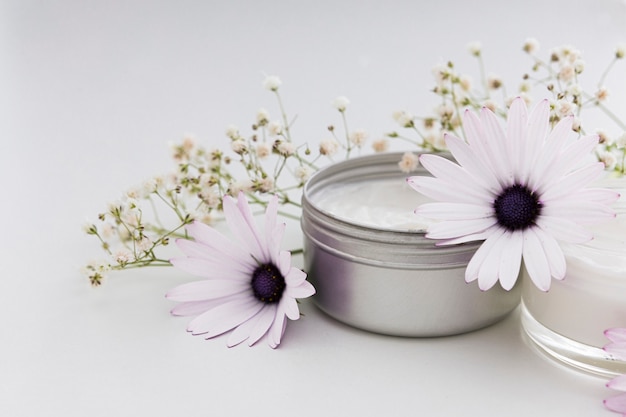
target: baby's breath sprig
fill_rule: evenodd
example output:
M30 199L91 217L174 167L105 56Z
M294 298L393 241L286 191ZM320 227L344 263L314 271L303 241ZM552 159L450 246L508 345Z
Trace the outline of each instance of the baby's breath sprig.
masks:
M346 114L349 100L339 96L332 104L340 114L345 140L341 142L334 135L334 128L329 129L333 135L320 141L317 149L311 148L307 142L298 144L293 140L292 129L295 118L289 119L280 92L281 80L274 76L267 76L262 85L275 96L280 117L273 120L269 111L262 107L257 111L249 135L242 134L237 126L226 127L229 149L206 148L191 135L186 135L180 142L172 144L171 148L175 169L168 175L154 177L127 191L120 201L110 204L106 211L98 215L98 221L85 223L85 233L97 238L108 259L89 263L83 269L93 286L100 285L108 272L148 266L170 266L170 261L164 255L165 248L173 238L188 238L184 227L195 220L212 225L222 220L222 201L225 195L236 196L243 191L251 206L257 206L259 212L264 211L272 195L278 195L281 206L280 215L298 220L301 209L297 193L323 162L328 161L341 149L345 149L345 158L349 158L355 149L361 149L368 137L364 129L349 131ZM376 151L386 151L387 141L381 138L372 145Z
M405 110L393 112L393 117L400 126L413 132L418 138L403 135L395 131L387 134L388 138L404 140L426 151L446 151L443 135L447 131L459 137L465 137L460 115L465 108L479 109L486 107L506 119L507 109L516 95L522 97L528 105L532 103L531 92L539 90L540 94L550 99L550 120L553 126L564 117L574 116L573 130L581 134L588 134L582 121L583 110L597 108L613 123L618 131L616 135L611 135L604 130L596 129L601 141L595 151L597 159L605 163L606 169L620 175L626 174L626 122L607 106L609 91L605 84L607 76L617 62L626 58L626 45L620 45L596 84L590 90L583 87L580 79L586 65L579 50L569 45L552 48L546 60L538 56L539 42L531 37L523 43L522 50L532 58L532 69L523 75L515 95L508 95L503 80L495 74L486 73L481 44L474 42L468 46L470 54L477 59L481 82L474 86L469 75L457 71L453 62L435 66L433 72L436 84L432 91L441 99L432 116L418 117ZM496 97L495 91L500 91L500 97Z

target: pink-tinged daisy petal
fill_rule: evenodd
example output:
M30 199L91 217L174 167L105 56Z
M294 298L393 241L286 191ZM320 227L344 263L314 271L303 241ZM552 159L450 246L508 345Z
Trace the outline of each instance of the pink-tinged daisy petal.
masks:
M467 266L466 281L479 279L481 288L489 287L497 278L505 289L515 284L521 257L534 283L544 291L549 288L552 277L560 279L566 274L562 251L556 242L582 243L592 239L592 234L582 226L610 218L612 211L606 207L616 196L601 190L581 191L601 175L604 168L602 163L591 163L589 157L596 140L592 137L569 142L573 120L568 117L549 133L550 108L547 100L541 101L528 116L525 103L517 97L509 108L506 135L499 125L496 116L488 109L482 109L480 119L469 110L463 114L463 128L467 138L467 144L450 134L445 137L446 143L459 165L426 155L421 157L424 166L435 178L423 176L409 178L408 182L417 191L440 202L418 208L416 212L438 221L429 226L426 237L438 240L437 246L480 240L485 240ZM512 234L502 239L502 233ZM519 233L523 236L521 247Z
M550 272L552 277L558 280L561 280L565 278L566 268L566 262L564 254L558 243L552 236L538 227L533 229L534 232L541 243L544 252L548 261Z
M285 295L289 297L296 298L306 298L311 296L315 294L315 287L307 281L303 281L300 285L296 286L288 286L285 290Z
M470 175L472 180L479 182L483 187L487 189L492 193L497 193L501 190L501 186L491 170L485 165L481 161L464 141L450 134L445 134L445 139L446 145L456 160Z
M626 328L613 328L605 330L604 334L610 341L615 342L626 342Z
M255 263L249 253L242 252L238 246L234 244L218 231L205 224L196 221L186 227L187 231L194 240L210 248L207 252L211 254L217 254L218 257L230 259L235 263L238 263L252 266Z
M463 203L427 203L418 207L415 212L425 217L431 217L431 216L440 220L464 220L485 218L493 216L494 208L487 205L479 205Z
M268 257L264 250L250 211L244 196L240 195L238 199L241 203L236 203L234 199L229 196L225 196L223 200L223 205L224 215L229 228L238 239L240 243L244 245L252 256L259 262L264 263L268 261Z
M466 190L466 193L471 194L476 198L480 199L480 195L484 195L484 188L477 183L464 181L462 180L468 176L468 172L460 166L445 158L430 154L422 154L419 159L422 166L428 170L433 175L442 181L454 184L458 184L463 181L462 187Z
M469 262L465 272L465 281L468 283L478 279L481 266L502 235L506 232L500 228L493 231L478 249Z
M204 300L200 301L184 302L175 306L175 307L171 309L171 314L175 316L195 316L204 312L216 306L223 302L222 298L217 300Z
M482 291L486 291L493 287L498 281L500 274L500 268L504 247L509 233L504 233L497 238L491 250L486 255L479 269L477 278L479 289Z
M546 176L546 172L554 166L555 162L555 155L559 154L566 144L566 139L573 133L572 129L573 117L562 118L549 135L546 141L544 149L538 157L535 168L529 173L526 182L530 189L536 190L538 186Z
M407 183L418 192L435 200L454 202L476 204L480 204L489 199L487 198L477 198L472 194L464 192L462 185L458 183L454 184L435 178L423 176L414 176L407 178Z
M247 340L249 346L252 346L256 340L249 340L254 331L261 321L265 320L266 316L269 316L270 320L274 320L275 309L273 306L267 305L262 307L260 311L252 317L235 328L228 337L228 341L226 342L226 346L231 347L237 346ZM265 332L270 328L268 324L264 331Z
M246 282L230 280L220 280L214 279L212 280L196 281L180 285L171 290L166 294L166 298L176 301L184 302L209 300L235 294L249 291L250 284Z
M300 314L298 304L294 298L286 297L281 300L282 307L284 310L286 316L291 320L297 320L300 318Z
M507 128L506 154L509 156L511 169L516 176L519 176L519 168L522 162L520 158L521 153L517 152L517 150L526 145L524 143L526 139L526 130L528 122L528 114L526 106L523 100L513 100L509 109L509 114ZM520 180L520 178L515 179Z
M487 143L486 144L484 129L478 116L467 109L463 115L463 123L466 134L467 142L469 146L467 149L474 157L483 169L486 169L500 187L500 182L495 171L490 158L492 154ZM446 136L446 143L456 159L456 153L450 145Z
M540 172L539 170L532 172L537 178L533 179L535 184L541 184L538 188L539 192L550 189L553 184L569 172L573 170L580 162L584 158L588 156L598 143L597 136L588 136L576 140L554 159L549 163L546 169Z
M486 148L492 159L492 164L497 177L502 185L508 186L514 183L514 177L513 166L509 159L517 155L509 155L510 148L507 143L508 139L503 131L495 114L485 106L481 111L481 120L486 137L487 142L492 145Z
M204 259L187 257L185 258L174 258L170 260L170 263L177 268L196 276L208 279L230 279L236 281L250 281L250 275L233 269L232 265L228 263L217 264Z
M285 316L284 312L279 309L277 311L276 317L271 326L268 332L269 341L272 348L276 348L280 343L285 330L286 323Z
M523 242L523 232L516 232L504 233L500 243L502 246L499 268L499 280L503 289L507 291L511 290L517 281L521 265Z
M263 304L259 303L251 296L244 296L239 299L234 300L220 305L198 316L191 321L188 326L188 331L195 335L203 334L205 338L211 338L217 336L233 329L248 320L259 312L263 308Z
M613 342L604 346L603 349L606 352L610 354L619 360L626 361L626 342Z
M600 162L585 166L564 176L558 181L554 183L548 188L541 192L541 198L542 202L549 202L567 195L578 189L583 187L594 181L600 177L604 170L604 164Z
M496 219L490 217L488 218L483 218L455 221L445 221L440 223L432 224L428 229L426 236L427 238L436 239L450 239L471 234L481 233L496 223Z
M280 242L282 241L286 227L286 223L281 223L276 225L271 233L267 237L267 246L271 262L278 263L280 258Z
M620 194L610 189L592 188L586 188L588 189L579 190L566 196L560 198L559 201L562 202L576 203L580 201L587 201L594 202L606 205L610 205L616 202L619 198Z
M572 243L584 243L593 239L593 234L588 230L570 220L559 217L541 215L536 221L537 226L554 237L556 240Z
M284 278L285 277L286 277L290 271L291 267L291 256L290 252L286 251L281 251L279 254L278 262L277 266Z
M301 270L297 268L290 268L289 272L285 276L285 280L288 285L296 287L302 284L306 280L307 274Z
M613 378L605 385L609 388L614 389L612 390L622 391L626 392L626 375L620 375L620 376Z
M277 305L266 305L263 309L258 315L258 319L255 324L250 333L248 340L248 345L252 346L260 340L265 336L266 336L277 314Z
M494 225L480 233L470 234L451 239L439 240L436 242L435 246L445 246L449 245L465 243L469 242L485 240L501 227L496 224L495 223Z
M611 218L615 218L615 211L605 204L589 201L576 201L573 205L571 201L563 200L565 201L557 200L544 208L542 214L552 217L561 216L582 225L598 223Z
M210 269L218 270L226 276L237 274L249 275L256 267L256 265L249 262L232 262L226 267L223 266L224 262L224 255L221 253L216 253L211 250L211 248L201 243L184 239L177 239L176 243L179 249L189 258L201 259L214 266L210 267ZM253 261L253 257L249 256L250 261Z
M220 234L204 225L193 224L190 233L197 240L193 242L180 240L179 247L188 256L171 259L171 263L176 267L187 272L207 278L207 280L180 285L169 292L166 297L183 302L172 309L172 314L197 316L189 323L188 330L195 335L203 334L207 339L232 331L227 341L229 347L236 346L247 340L250 346L263 339L273 348L277 347L284 331L287 318L298 319L296 298L309 297L315 293L313 286L306 280L306 273L291 267L291 253L280 250L280 241L284 233L284 223L277 223L276 218L277 205L275 197L268 205L263 236L259 234L244 196L239 194L240 201L236 205L231 197L224 198L225 215L233 232L242 241L240 245L234 245Z
M526 269L530 278L537 288L543 291L548 291L551 283L551 276L550 267L541 243L534 229L531 228L524 230L524 238L522 254Z
M605 407L613 412L622 413L622 415L626 415L626 394L622 394L605 399L604 402Z
M541 100L531 112L529 116L526 139L518 151L521 157L520 162L520 178L525 179L529 178L540 153L549 128L549 116L550 110L548 100ZM522 100L520 97L516 100Z

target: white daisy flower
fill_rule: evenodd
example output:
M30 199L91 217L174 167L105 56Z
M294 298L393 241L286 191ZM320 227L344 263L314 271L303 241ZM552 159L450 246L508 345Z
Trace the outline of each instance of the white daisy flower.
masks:
M550 288L551 278L564 279L566 271L565 258L558 241L577 243L589 241L593 236L584 226L616 216L609 206L619 195L611 190L583 188L602 175L604 165L587 158L598 142L597 135L587 136L574 141L567 140L572 130L573 117L564 118L549 132L549 105L547 100L542 101L529 116L524 100L516 98L509 109L506 134L502 129L495 114L487 109L482 110L480 119L470 111L465 111L463 123L467 137L467 143L451 134L446 136L446 144L458 164L439 156L423 153L419 162L436 177L414 176L407 180L415 190L440 202L421 205L415 213L442 221L429 227L426 237L442 240L437 244L443 245L485 240L468 264L465 274L466 282L477 280L480 289L487 290L499 281L503 289L510 290L517 281L522 259L532 281L539 289L546 291Z
M227 343L230 348L245 341L251 346L263 338L274 349L280 344L286 325L285 317L296 321L300 316L296 299L309 297L315 293L313 286L307 281L305 272L291 266L291 252L279 250L286 224L277 222L278 197L271 198L266 211L264 229L258 228L244 195L240 193L236 201L227 195L223 201L225 219L237 242L233 242L213 228L196 221L186 228L193 240L179 239L176 244L187 256L172 259L171 262L175 267L205 279L178 286L166 294L167 298L181 303L172 310L173 315L197 316L188 324L188 331L195 335L203 335L208 339L231 331Z

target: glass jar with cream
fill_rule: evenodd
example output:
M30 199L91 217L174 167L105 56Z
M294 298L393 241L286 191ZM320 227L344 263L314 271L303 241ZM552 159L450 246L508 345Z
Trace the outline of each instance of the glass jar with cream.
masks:
M481 242L439 247L424 236L428 221L414 214L415 207L428 200L406 185L406 175L397 167L402 154L386 153L352 159L332 165L317 172L306 184L303 195L303 211L301 225L304 233L305 267L317 291L313 301L327 314L349 325L378 333L403 336L424 337L451 335L478 329L496 322L504 317L519 304L520 287L508 292L496 287L486 292L480 291L475 283L467 284L464 280L464 270ZM420 169L410 175L429 175L425 170Z
M620 200L613 206L617 214L616 219L589 228L594 232L594 240L582 245L563 245L567 266L567 274L564 280L552 282L551 289L545 293L537 290L525 276L522 299L522 325L532 342L543 352L562 362L582 370L606 376L626 373L626 362L616 360L601 348L609 342L603 333L607 328L626 327L626 178L604 179L598 186L615 189L621 194Z

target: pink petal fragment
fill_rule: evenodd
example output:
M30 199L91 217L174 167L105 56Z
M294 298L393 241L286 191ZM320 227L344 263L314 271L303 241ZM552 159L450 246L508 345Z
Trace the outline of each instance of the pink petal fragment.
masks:
M196 281L180 285L172 289L166 294L166 298L176 301L186 302L207 300L219 298L239 293L250 290L250 284L246 282L230 280L221 280L216 279L212 280Z
M626 373L625 375L621 375L610 380L606 385L609 388L614 389L612 390L622 391L626 392Z
M605 399L604 402L605 407L610 410L619 413L626 414L626 394L623 394Z
M543 291L548 291L551 283L551 276L549 264L540 241L532 227L528 229L524 230L524 238L522 255L526 269L530 278L537 288Z
M619 360L626 361L626 342L620 342L613 342L606 345L603 349L606 352L610 354Z
M604 334L610 341L615 342L626 342L626 328L610 328L605 331Z

